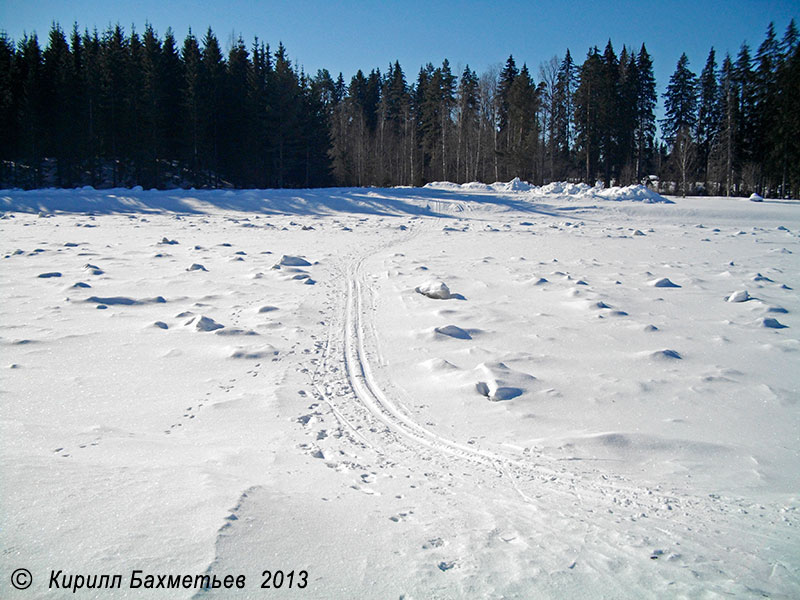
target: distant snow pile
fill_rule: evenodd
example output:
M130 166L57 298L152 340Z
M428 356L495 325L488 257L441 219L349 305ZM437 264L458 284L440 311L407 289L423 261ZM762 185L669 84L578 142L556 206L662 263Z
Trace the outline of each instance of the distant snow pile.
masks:
M592 187L584 183L554 182L535 189L530 194L535 197L565 197L569 199L584 200L627 201L649 203L673 203L671 201L648 188L642 185L633 185L622 187L616 187L605 188L600 185Z
M584 183L552 182L541 187L536 190L537 195L577 196L584 195L593 189L592 187Z
M441 181L431 182L424 185L425 188L447 190L467 190L485 192L528 192L537 188L535 186L522 180L518 177L516 177L508 182L497 182L490 184L486 184L478 182L471 182L460 184L447 181Z
M447 181L435 181L427 183L422 187L431 189L452 190L460 190L468 184L463 185Z
M491 190L490 186L484 183L478 182L469 182L461 185L462 188L471 190L480 191L485 191L487 192Z
M591 191L597 197L614 201L633 201L647 203L673 203L673 202L648 188L642 185L632 185L624 187L613 187L606 189L593 188Z
M497 182L489 186L492 190L507 192L511 191L518 192L528 192L537 189L536 186L521 180L517 177L506 183Z
M571 200L606 201L624 201L650 203L673 203L671 201L643 185L604 188L601 183L593 187L584 183L554 182L539 187L516 178L508 182L497 182L490 184L475 182L460 184L449 182L431 182L424 186L430 189L467 191L478 192L519 192L528 194L532 199L545 198L563 198Z

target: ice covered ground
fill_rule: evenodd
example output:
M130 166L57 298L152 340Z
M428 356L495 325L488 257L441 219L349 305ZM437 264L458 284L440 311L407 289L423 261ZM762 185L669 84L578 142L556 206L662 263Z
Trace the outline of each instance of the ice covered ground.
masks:
M68 574L122 574L125 586L133 568L156 574L246 574L247 588L236 592L84 590L75 597L263 597L262 571L308 571L308 587L271 591L301 598L585 598L800 597L800 361L800 204L768 200L676 198L669 205L640 187L618 191L563 185L543 189L513 182L491 186L436 184L423 188L253 191L0 191L1 294L0 477L1 597L61 598L64 591L46 589L51 569ZM30 569L35 583L24 593L8 586L11 571L21 567Z

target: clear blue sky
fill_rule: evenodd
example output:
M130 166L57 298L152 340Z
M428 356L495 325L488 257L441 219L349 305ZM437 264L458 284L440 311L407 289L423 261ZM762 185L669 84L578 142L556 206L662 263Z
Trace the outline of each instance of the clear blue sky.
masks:
M439 64L446 57L459 75L466 63L479 73L513 54L519 66L525 61L538 80L538 65L556 55L562 58L567 47L577 62L582 62L590 46L604 47L609 37L618 53L624 44L638 49L644 41L653 59L659 92L663 91L681 53L685 51L696 74L701 70L711 46L715 46L720 61L726 50L735 55L745 40L755 49L762 41L769 21L774 21L779 38L793 16L800 26L800 1L732 0L721 1L685 0L594 2L585 0L508 2L413 0L395 1L221 0L214 3L183 0L129 0L124 3L105 0L0 0L0 28L16 41L26 32L36 32L44 46L51 23L57 20L67 32L76 21L81 29L104 29L118 22L128 31L132 23L140 33L149 21L161 36L170 25L180 43L190 28L201 38L210 24L223 46L240 33L249 46L255 34L274 48L282 40L294 62L313 75L319 68L328 68L335 77L341 70L347 80L359 69L366 71L399 60L410 84L423 63Z

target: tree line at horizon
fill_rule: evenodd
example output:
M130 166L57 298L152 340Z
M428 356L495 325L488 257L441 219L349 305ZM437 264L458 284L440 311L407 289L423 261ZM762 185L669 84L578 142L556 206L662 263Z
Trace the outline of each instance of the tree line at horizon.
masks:
M349 82L323 68L311 77L292 64L282 43L274 50L256 38L249 50L240 36L225 53L210 27L200 40L190 31L180 46L169 28L162 39L149 24L141 35L117 25L102 32L81 32L76 24L69 36L55 23L43 49L34 33L15 43L0 31L0 187L142 186L148 188L203 187L292 187L420 185L435 180L495 182L516 177L538 184L562 180L625 185L658 179L661 191L737 195L757 192L767 196L800 197L800 43L793 19L780 40L771 24L755 54L745 43L735 58L727 54L719 63L713 47L699 76L691 70L687 56L682 55L663 95L662 141L658 141L655 112L658 99L652 61L644 44L637 50L625 47L617 55L610 40L602 52L593 46L579 65L568 51L541 64L536 75L512 57L479 75L468 67L454 75L446 58L440 67L427 63L410 83L399 63L354 75Z

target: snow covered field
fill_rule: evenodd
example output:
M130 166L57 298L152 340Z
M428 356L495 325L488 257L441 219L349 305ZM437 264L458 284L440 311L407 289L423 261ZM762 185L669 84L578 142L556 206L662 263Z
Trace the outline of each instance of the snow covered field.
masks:
M561 184L537 189L518 181L496 186L436 184L423 188L245 191L0 191L2 247L0 457L0 597L61 598L73 593L47 587L52 570L67 575L122 574L121 590L79 590L73 597L412 598L800 598L800 203L688 197L668 203L640 188L612 191ZM246 574L246 589L129 590L132 569L148 574ZM264 571L296 572L292 588L260 589ZM12 570L29 569L34 583L24 592L8 585Z

